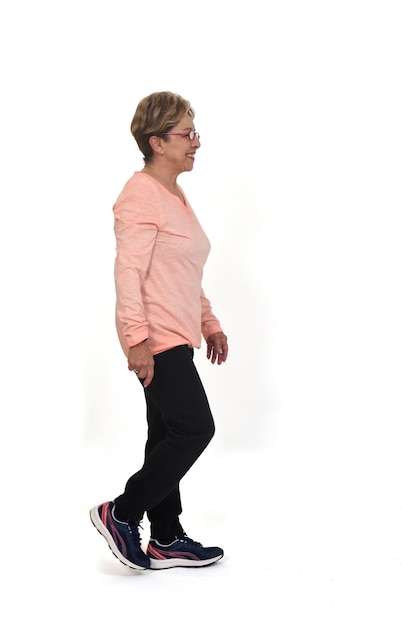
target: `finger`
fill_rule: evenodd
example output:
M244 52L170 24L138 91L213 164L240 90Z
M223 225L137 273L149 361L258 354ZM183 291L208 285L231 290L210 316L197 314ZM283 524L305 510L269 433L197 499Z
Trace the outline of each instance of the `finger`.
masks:
M226 344L224 344L222 348L221 358L221 362L225 362L227 358L228 354L228 345Z
M145 389L151 382L153 378L154 374L154 368L149 368L147 372L146 376L143 381L143 385Z
M225 361L225 357L224 350L220 350L218 356L218 365Z
M226 361L227 356L228 352L228 348L227 343L222 342L220 347L217 351L217 364L219 365L224 362Z
M212 354L211 358L211 362L213 365L216 361L218 355L217 351L215 347L213 347L211 353Z

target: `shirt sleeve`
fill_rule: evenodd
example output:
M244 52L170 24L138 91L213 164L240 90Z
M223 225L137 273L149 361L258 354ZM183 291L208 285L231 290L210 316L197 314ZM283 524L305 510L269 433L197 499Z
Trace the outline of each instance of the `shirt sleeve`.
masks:
M220 325L219 321L213 313L210 302L202 289L201 292L201 331L203 336L206 341L210 335L216 332L222 332L222 329Z
M144 314L144 308L141 291L141 286L150 262L158 231L159 213L159 203L154 194L144 194L128 189L121 194L113 208L114 216L114 229L116 240L116 255L114 271L116 294L116 316L123 336L129 347L136 345L148 338L148 324Z

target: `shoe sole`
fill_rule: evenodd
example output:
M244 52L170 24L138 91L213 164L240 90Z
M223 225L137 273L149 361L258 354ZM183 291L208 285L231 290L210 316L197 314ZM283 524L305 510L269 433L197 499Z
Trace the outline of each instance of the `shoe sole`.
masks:
M197 561L192 560L188 559L181 559L177 558L167 559L162 560L150 558L150 568L154 570L165 569L176 567L205 567L211 565L215 563L223 557L223 554L216 557L207 560Z
M138 570L145 570L149 568L141 565L138 565L126 559L122 553L120 552L115 543L112 536L106 527L101 520L99 516L98 509L98 505L90 510L90 518L92 523L98 531L105 539L111 551L116 558L123 564L133 569Z

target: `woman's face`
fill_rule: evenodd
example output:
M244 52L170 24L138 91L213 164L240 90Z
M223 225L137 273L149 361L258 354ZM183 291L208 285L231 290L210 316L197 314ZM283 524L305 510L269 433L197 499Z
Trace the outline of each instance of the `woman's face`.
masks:
M164 150L165 162L169 163L174 171L178 173L186 171L192 171L196 152L201 145L199 138L198 133L194 135L192 140L189 135L195 131L193 119L189 115L185 115L182 119L168 134L169 136L164 139Z

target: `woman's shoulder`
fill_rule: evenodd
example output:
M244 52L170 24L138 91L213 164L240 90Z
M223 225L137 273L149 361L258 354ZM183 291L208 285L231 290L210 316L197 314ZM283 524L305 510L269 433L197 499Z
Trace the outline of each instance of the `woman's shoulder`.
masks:
M135 171L125 184L118 197L113 207L113 211L116 216L133 216L136 214L147 215L160 218L161 212L161 202L159 190L156 181L146 174L140 171Z
M129 198L137 198L142 199L144 196L148 198L153 192L156 194L158 190L155 180L142 171L135 171L129 179L125 183L119 195L118 200L119 201Z

